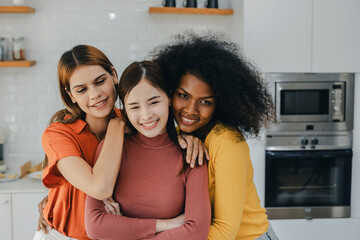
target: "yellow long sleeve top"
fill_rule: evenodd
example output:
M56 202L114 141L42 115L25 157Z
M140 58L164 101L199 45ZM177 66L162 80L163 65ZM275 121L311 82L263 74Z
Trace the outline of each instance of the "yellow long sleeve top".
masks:
M212 217L208 240L252 240L262 235L267 231L269 224L265 209L260 206L260 202L253 179L253 167L251 162L249 148L245 140L241 141L236 137L239 132L233 129L227 128L220 124L216 124L206 138L204 143L209 151L210 159L208 167L209 183L209 194L211 205Z

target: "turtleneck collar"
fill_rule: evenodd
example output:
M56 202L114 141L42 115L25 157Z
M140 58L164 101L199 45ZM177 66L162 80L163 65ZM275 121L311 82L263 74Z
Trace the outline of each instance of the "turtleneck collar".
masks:
M138 132L136 134L132 136L133 139L141 145L145 147L150 148L158 149L166 147L169 145L174 143L170 138L167 133L164 133L155 137L151 138L145 136Z

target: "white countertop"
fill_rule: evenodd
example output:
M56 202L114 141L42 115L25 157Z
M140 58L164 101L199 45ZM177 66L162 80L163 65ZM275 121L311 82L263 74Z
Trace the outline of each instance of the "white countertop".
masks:
M0 182L0 193L32 193L36 192L45 193L47 190L42 183L42 181L38 179L28 178L30 177L25 177L23 178L8 182Z

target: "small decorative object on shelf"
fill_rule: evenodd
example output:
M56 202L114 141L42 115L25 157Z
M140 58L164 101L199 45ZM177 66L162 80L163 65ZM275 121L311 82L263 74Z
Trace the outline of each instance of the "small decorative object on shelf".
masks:
M184 0L183 5L184 7L191 8L197 8L197 0Z
M12 0L14 5L19 5L17 6L22 5L23 5L24 1L25 0Z
M0 128L0 173L5 172L6 170L6 168L4 164L4 153L3 148L6 136L6 132L5 129L1 128L1 125Z
M17 60L15 61L21 60L25 60L25 38L23 37L13 37L13 60Z
M205 3L205 7L208 8L218 8L218 0L206 0Z
M165 7L176 7L176 0L163 0L162 5Z
M6 47L6 41L5 37L0 37L0 61L4 61L5 59Z

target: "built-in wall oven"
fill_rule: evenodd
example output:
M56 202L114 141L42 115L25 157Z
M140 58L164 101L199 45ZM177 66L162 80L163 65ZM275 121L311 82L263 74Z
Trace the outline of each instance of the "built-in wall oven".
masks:
M351 169L352 150L326 150L313 152L306 151L300 152L287 151L281 152L273 152L269 151L266 153L267 157L266 166L271 174L266 175L266 182L269 183L266 189L266 205L271 215L275 218L298 217L302 218L325 217L345 217L349 216L350 210ZM300 207L295 212L293 207ZM291 215L287 214L290 207Z
M302 74L298 73L288 74L268 74L266 77L271 86L278 123L271 127L266 133L265 184L265 206L270 219L295 218L307 218L350 217L352 153L353 105L354 74Z

